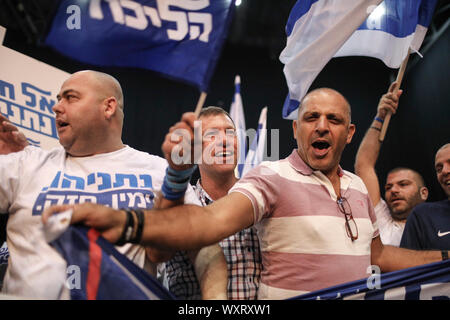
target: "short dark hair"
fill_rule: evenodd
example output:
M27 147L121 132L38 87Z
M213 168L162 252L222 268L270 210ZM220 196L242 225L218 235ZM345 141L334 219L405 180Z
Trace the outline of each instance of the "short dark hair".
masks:
M200 112L198 118L199 119L202 117L214 116L219 115L224 115L230 119L233 124L234 128L235 126L235 124L229 113L222 108L215 106L210 106L203 108Z
M423 187L426 187L425 182L421 174L420 174L416 171L410 168L404 167L397 167L395 168L390 170L387 175L401 171L408 171L412 172L414 176L416 181L415 181L419 189Z

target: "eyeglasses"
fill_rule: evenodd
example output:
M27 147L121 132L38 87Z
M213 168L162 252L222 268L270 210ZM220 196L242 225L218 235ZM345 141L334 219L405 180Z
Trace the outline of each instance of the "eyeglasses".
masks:
M346 221L345 224L347 234L352 241L354 241L359 238L358 237L358 229L355 221L352 214L351 208L346 198L342 197L340 197L336 201L340 210L344 215Z

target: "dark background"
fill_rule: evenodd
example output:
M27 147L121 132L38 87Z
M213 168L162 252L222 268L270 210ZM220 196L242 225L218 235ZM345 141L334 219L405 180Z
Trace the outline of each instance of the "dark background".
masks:
M285 158L296 145L292 135L291 121L281 119L281 109L287 93L287 87L278 57L285 44L284 26L295 0L243 0L242 5L236 8L229 34L213 76L205 105L218 105L229 111L234 91L234 78L237 73L241 76L241 89L247 128L256 128L260 111L264 106L268 106L267 129L279 129L279 158ZM386 173L392 168L398 166L410 167L422 173L430 191L429 201L436 201L446 197L436 180L434 169L434 155L439 147L450 141L450 96L449 92L450 50L449 6L446 1L439 1L428 33L420 51L425 55L421 60L416 54L410 58L402 87L404 91L397 114L392 119L377 165L381 185L384 185ZM198 90L191 86L163 78L150 71L131 69L101 68L82 64L64 57L42 45L40 41L51 18L52 7L58 2L51 0L27 1L0 0L0 24L8 29L4 45L70 73L84 69L94 69L110 73L118 79L122 85L125 97L125 120L123 141L132 147L162 156L160 147L168 128L178 120L183 112L194 110L199 94ZM378 101L396 76L397 70L389 69L379 60L363 57L345 57L331 60L312 85L311 89L324 86L334 88L346 96L352 106L352 117L357 129L353 141L344 152L341 164L344 169L352 171L356 152L363 136L375 115Z

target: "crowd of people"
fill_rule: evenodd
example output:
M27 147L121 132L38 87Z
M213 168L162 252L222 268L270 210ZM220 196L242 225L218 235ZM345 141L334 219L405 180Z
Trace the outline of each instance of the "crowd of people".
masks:
M351 107L346 98L334 89L322 88L311 91L301 101L297 119L292 122L293 133L298 145L287 158L271 162L264 162L238 180L234 173L238 156L235 124L226 111L217 107L205 107L197 118L194 113L185 113L179 122L171 127L162 145L163 158L136 150L124 144L121 139L124 113L124 98L119 82L110 75L94 71L79 71L62 84L57 103L53 106L61 148L46 150L28 145L25 135L0 114L0 212L8 215L7 230L8 265L2 287L3 294L29 298L66 299L70 297L65 282L65 262L46 241L42 228L53 214L72 209L71 223L82 223L96 229L122 253L141 268L157 278L179 299L231 299L235 300L284 299L366 277L368 266L377 265L383 273L448 259L450 244L450 143L443 145L435 154L436 176L448 199L437 202L426 202L429 192L420 173L408 168L394 168L387 174L383 200L375 167L381 148L379 137L386 114L396 113L402 91L393 83L386 94L381 97L375 117L361 143L355 161L355 175L339 165L345 146L351 142L356 129L351 120ZM193 187L190 183L197 163L201 177ZM200 122L201 138L194 135Z

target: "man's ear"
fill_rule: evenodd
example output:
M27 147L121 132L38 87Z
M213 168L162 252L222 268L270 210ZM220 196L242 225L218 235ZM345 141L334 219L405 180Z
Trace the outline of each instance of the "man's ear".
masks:
M118 106L117 100L114 96L107 98L104 101L104 110L105 118L108 120L110 120L115 113L116 113Z
M425 187L421 187L419 191L421 199L424 201L426 201L428 197L429 193L428 189Z
M356 130L356 128L355 124L350 124L349 126L349 130L346 143L349 144L352 140L352 138Z

